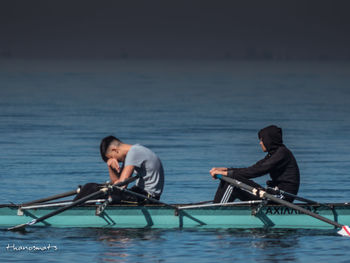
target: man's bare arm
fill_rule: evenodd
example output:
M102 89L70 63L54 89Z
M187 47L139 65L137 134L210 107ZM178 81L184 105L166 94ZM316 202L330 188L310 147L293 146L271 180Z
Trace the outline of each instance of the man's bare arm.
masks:
M109 174L110 182L114 183L112 182L119 180L120 177L120 173L115 169L109 166L108 165Z
M122 171L120 177L115 181L112 182L115 184L119 182L121 182L132 176L132 175L134 171L134 166L132 165L127 165L129 166L125 166ZM127 187L126 185L125 187Z

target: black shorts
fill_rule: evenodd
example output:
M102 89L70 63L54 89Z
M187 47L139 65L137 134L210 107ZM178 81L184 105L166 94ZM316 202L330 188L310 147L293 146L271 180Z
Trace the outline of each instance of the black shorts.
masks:
M112 201L111 200L111 204L147 204L152 203L150 200L136 196L130 193L117 189L113 189L113 191L107 194L102 193L94 198L95 199L105 199L111 197ZM73 201L75 201L84 197L90 194L98 191L107 185L102 184L92 183L88 183L83 186L80 191L75 197ZM160 196L153 196L148 193L144 190L134 185L131 189L127 189L129 190L136 193L141 194L147 197L151 197L158 200L160 199Z

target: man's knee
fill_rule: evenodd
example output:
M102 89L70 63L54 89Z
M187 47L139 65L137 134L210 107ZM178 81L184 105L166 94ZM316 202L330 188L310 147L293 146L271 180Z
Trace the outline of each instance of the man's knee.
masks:
M84 185L82 189L87 190L93 190L91 191L95 190L98 191L100 189L99 184L95 183L88 183Z
M74 201L82 198L88 195L96 192L100 190L101 189L101 185L96 183L88 183L84 185L81 187L80 192L75 196ZM100 195L95 198L103 198L104 196L105 195L101 193Z

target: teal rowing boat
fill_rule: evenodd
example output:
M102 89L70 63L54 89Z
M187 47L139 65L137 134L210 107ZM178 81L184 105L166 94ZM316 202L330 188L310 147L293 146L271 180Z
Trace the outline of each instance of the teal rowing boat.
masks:
M36 224L36 226L67 227L90 227L113 228L227 228L293 228L316 229L330 229L335 227L317 219L304 214L294 209L280 205L273 205L258 201L224 204L176 205L172 207L161 205L147 205L143 206L127 205L109 205L104 207L100 204L86 204L74 207L59 214ZM0 205L0 227L9 227L14 225L23 224L34 219L41 217L67 204L67 202L58 202L60 203L41 204L24 207L13 205ZM337 203L335 204L317 205L299 204L297 205L314 213L344 225L350 225L350 204L346 203Z

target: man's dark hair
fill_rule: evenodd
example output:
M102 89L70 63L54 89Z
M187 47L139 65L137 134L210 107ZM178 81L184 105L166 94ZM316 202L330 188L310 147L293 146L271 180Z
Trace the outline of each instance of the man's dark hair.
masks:
M108 161L108 158L106 157L106 153L110 145L114 142L119 143L117 144L123 143L120 140L113 136L106 136L108 137L103 138L100 145L100 151L102 159L106 162Z

